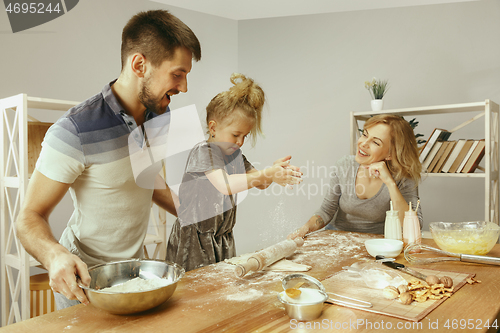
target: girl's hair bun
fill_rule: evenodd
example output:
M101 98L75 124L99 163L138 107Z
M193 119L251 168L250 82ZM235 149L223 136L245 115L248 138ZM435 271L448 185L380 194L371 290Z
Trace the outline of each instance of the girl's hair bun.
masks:
M260 86L254 82L254 80L240 73L233 73L229 79L233 85L229 90L220 93L212 99L207 108L207 126L211 120L215 120L221 123L231 120L236 115L235 111L249 118L254 120L254 126L250 133L254 143L258 132L262 135L261 124L262 111L265 101L265 96L264 92Z

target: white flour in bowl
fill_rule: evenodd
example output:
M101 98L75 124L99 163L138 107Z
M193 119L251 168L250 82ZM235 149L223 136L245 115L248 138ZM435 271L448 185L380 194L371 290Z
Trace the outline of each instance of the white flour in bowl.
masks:
M160 278L156 278L144 279L138 277L125 282L125 283L106 288L100 289L99 291L111 292L115 293L130 292L139 292L151 290L166 286L170 284L168 280Z
M305 288L300 288L301 293L298 297L294 298L292 298L287 295L285 291L280 292L280 294L283 300L287 301L288 303L299 304L310 304L323 302L325 300L325 296L318 290L317 289Z

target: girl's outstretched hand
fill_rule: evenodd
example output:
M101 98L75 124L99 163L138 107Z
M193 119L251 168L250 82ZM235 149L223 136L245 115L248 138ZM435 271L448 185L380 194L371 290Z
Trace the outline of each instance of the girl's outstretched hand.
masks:
M292 160L291 159L291 155L288 155L284 157L276 160L276 161L273 162L273 165L288 161Z
M296 166L290 165L291 155L288 155L284 157L276 160L275 162L274 160L273 166L277 164L279 164L285 167L292 169L293 171L300 172L300 168ZM288 164L282 164L283 162L287 162ZM302 173L301 174L302 176Z
M271 173L272 181L282 186L293 185L298 184L302 182L302 173L298 167L290 165L290 159L285 157L281 163L278 159L270 169Z

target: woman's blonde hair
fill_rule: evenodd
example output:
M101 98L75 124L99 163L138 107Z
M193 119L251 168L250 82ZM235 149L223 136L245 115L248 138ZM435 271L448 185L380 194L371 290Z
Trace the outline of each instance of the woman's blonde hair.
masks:
M255 83L253 79L249 78L242 74L236 73L232 73L230 80L233 85L228 91L221 92L212 99L206 108L207 114L206 120L208 125L210 121L214 120L223 124L232 122L237 114L239 116L243 115L254 120L254 126L250 132L252 139L252 144L255 144L257 133L262 134L261 122L263 105L265 101L265 94L261 87ZM241 111L237 113L234 111Z
M378 124L385 124L389 126L391 130L391 142L390 153L391 159L386 161L389 170L396 181L406 178L412 179L416 184L420 183L422 167L419 158L419 152L413 129L407 121L400 116L386 114L382 114L371 117L364 123L364 129L368 129Z

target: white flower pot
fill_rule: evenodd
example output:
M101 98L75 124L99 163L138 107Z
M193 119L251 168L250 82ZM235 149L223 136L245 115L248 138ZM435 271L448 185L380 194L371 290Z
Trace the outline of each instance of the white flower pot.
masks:
M376 100L371 100L371 105L372 111L379 111L383 109L383 100L381 99L374 99Z

